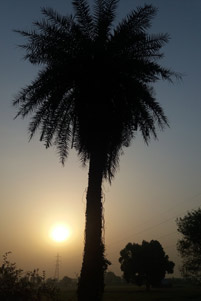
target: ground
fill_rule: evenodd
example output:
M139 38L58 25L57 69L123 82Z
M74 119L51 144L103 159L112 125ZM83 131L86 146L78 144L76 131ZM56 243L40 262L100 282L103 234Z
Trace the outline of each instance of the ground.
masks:
M182 285L174 286L170 288L163 288L153 289L152 288L150 292L146 292L144 287L140 288L129 285L124 285L120 286L106 286L103 301L143 301L185 301L189 300L194 301L201 301L201 287L197 287L189 285ZM61 301L76 301L76 290L67 290L61 292Z

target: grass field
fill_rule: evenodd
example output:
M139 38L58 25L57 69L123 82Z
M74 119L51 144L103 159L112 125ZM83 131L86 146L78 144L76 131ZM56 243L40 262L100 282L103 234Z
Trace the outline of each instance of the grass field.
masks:
M201 301L201 288L190 286L186 286L167 288L153 289L147 293L144 288L138 288L131 286L106 286L103 300L106 301L164 301L184 301L188 300L195 301ZM67 290L62 292L61 301L76 301L76 294L75 290Z

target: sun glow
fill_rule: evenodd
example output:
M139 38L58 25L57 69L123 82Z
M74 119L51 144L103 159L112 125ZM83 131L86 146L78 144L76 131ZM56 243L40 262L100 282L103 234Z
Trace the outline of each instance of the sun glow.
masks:
M70 231L68 227L67 226L62 224L57 224L59 225L55 225L51 230L51 234L50 235L53 240L57 242L62 242L68 239L70 235Z

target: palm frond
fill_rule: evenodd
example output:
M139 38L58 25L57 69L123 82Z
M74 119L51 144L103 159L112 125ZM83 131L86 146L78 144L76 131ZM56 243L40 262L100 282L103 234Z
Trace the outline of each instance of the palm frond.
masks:
M75 16L62 16L52 9L42 8L43 20L34 22L34 27L32 31L16 31L26 38L26 44L20 46L25 50L25 58L33 64L42 64L43 68L33 82L20 91L13 103L18 109L18 116L25 117L31 114L31 120L29 126L30 140L36 132L40 132L40 140L44 142L46 147L55 145L59 154L62 165L68 155L69 148L74 147L84 164L88 162L92 153L96 151L102 153L103 162L103 176L111 182L119 163L119 159L124 147L128 147L137 130L141 132L144 140L147 144L151 137L157 138L157 128L162 129L169 124L163 110L155 98L151 85L158 80L162 79L171 81L173 76L180 76L157 63L163 55L161 49L168 41L170 37L166 34L149 35L148 31L152 20L157 10L151 5L146 5L131 12L116 28L112 30L118 0L95 0L94 12L92 16L87 0L72 0Z
M51 94L52 94L55 87L60 80L56 75L57 75L58 71L56 73L56 69L47 68L39 72L37 78L29 85L25 88L21 90L17 96L15 98L13 105L19 107L20 109L18 115L20 115L24 118L27 114L32 113L36 107L48 99ZM62 74L60 74L60 75L62 79Z
M68 116L64 116L63 122L61 122L59 127L60 131L58 132L55 140L55 144L57 148L60 160L63 166L68 155L70 143L72 137L71 124L67 122L66 118L64 118Z
M151 5L146 5L144 6L132 11L129 15L120 22L115 29L112 38L112 40L115 44L114 48L115 47L120 47L117 45L123 45L121 46L126 47L133 46L137 41L141 40L146 37L146 31L151 25L151 21L154 16L156 13L156 9Z
M75 38L77 34L79 37L79 31L75 23L71 17L64 17L60 24L55 24L45 19L44 19L39 22L34 22L35 29L31 31L25 31L17 30L17 32L27 38L27 43L23 45L18 46L26 50L26 54L24 57L25 60L29 60L33 64L48 64L58 60L58 55L60 58L63 54L63 59L68 57L71 58L77 48L78 48L76 42L80 40Z
M95 22L94 29L96 36L99 40L104 41L108 38L108 35L111 29L112 24L114 20L117 6L119 0L97 0L95 1L94 14L94 18Z
M55 134L59 137L56 133L59 129L60 134L61 132L61 128L60 124L65 122L69 125L68 127L70 132L70 126L72 122L71 111L72 113L72 102L71 93L68 93L68 95L64 96L57 107L51 107L50 110L49 114L47 114L47 118L44 122L45 127L43 128L45 129L43 139L41 140L45 141L45 143L46 147L50 147L49 146L52 142L54 139ZM71 138L71 133L67 135ZM64 124L63 126L63 130L65 128Z
M133 31L138 32L140 31L143 32L149 28L150 28L151 24L151 21L156 14L157 10L156 8L151 5L144 5L144 7L140 7L132 11L129 15L121 21L117 27L117 31L122 33L130 31L133 32Z
M169 39L169 35L167 34L157 34L151 35L143 34L139 34L135 35L134 33L133 37L131 34L129 41L128 39L126 46L125 44L124 47L120 46L121 51L127 52L127 54L135 59L145 59L156 60L162 58L164 54L160 52L161 48L167 43Z
M75 16L82 31L86 37L91 38L93 35L93 21L92 17L90 13L90 7L87 1L85 0L73 0L72 3L75 10Z
M44 8L44 6L41 10L42 14L47 18L49 26L51 24L57 26L58 29L63 29L68 30L71 25L72 21L73 21L73 17L72 15L68 16L63 16L56 11L51 8ZM41 23L39 22L35 22L33 23L37 25Z
M24 89L17 95L15 100L13 104L18 107L19 107L18 116L26 117L29 113L30 115L34 114L29 125L30 140L36 132L40 127L41 133L40 140L45 142L46 147L48 147L52 144L53 137L58 127L64 113L71 115L72 91L70 87L64 85L61 87L62 80L65 80L67 85L67 77L63 79L63 74L57 72L55 68L53 70L48 68L42 72L40 72L38 78L30 85L25 89Z

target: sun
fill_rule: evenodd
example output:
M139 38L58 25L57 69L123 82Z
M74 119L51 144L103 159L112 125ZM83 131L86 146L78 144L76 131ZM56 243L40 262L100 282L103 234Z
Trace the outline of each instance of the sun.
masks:
M70 235L70 231L68 227L66 225L60 224L58 224L53 227L52 228L50 234L51 238L55 241L58 242L62 242L68 239Z

